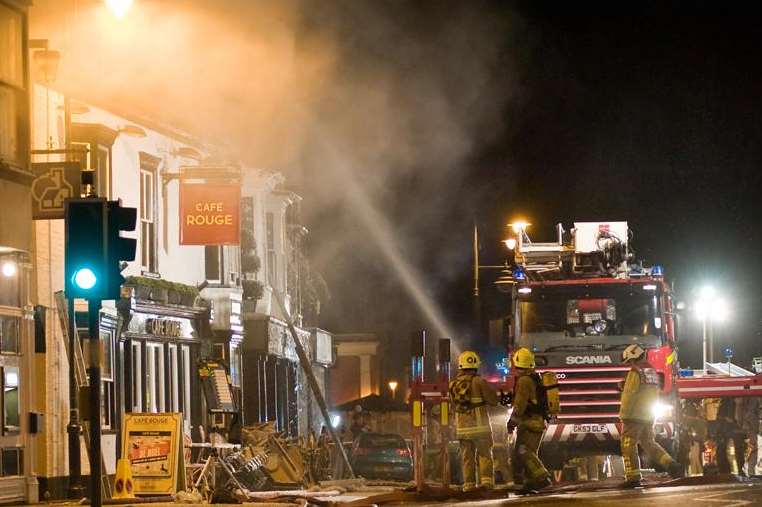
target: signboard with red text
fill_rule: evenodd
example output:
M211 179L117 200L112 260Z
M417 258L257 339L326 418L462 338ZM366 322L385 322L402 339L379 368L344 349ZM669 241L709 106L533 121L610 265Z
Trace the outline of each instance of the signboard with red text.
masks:
M180 245L238 245L240 240L240 186L235 184L195 184L183 183L180 187Z

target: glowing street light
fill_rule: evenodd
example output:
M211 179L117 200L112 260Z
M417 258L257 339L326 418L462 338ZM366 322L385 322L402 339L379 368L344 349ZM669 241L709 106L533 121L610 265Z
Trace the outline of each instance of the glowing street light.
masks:
M398 386L398 382L396 380L392 380L388 382L388 386L391 391L392 395L392 398L395 399L396 391L396 390Z
M713 286L703 286L699 292L699 298L694 305L694 311L702 323L703 358L704 366L707 362L707 347L709 363L714 361L713 346L713 329L712 324L715 322L723 322L729 317L729 305L723 298L719 297ZM709 345L707 346L707 337Z
M122 19L127 13L132 4L132 0L104 0L106 5L112 13L117 19Z
M2 268L0 268L2 275L9 278L15 276L17 272L17 266L15 262L10 261L2 262Z
M520 234L526 230L531 224L525 221L521 220L517 220L517 221L508 224L508 226L512 227L513 230L515 234Z

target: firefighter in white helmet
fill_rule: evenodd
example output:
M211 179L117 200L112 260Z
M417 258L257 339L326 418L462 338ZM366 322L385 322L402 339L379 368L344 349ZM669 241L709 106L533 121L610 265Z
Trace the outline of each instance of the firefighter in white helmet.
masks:
M638 450L638 443L651 462L666 469L672 477L682 477L682 468L655 440L653 431L654 417L654 407L658 401L660 381L656 372L646 361L646 351L635 343L625 348L622 354L622 361L632 366L626 377L622 390L620 414L623 425L621 440L621 451L625 468L626 487L638 487L642 480Z
M458 361L458 375L449 383L449 391L456 410L456 435L460 443L464 484L463 491L476 488L476 468L478 459L479 482L481 486L489 489L494 487L494 478L492 452L493 440L487 406L497 406L498 396L491 386L478 375L479 357L475 352L467 350L460 355Z
M547 406L543 398L543 386L541 381L535 373L535 356L529 349L521 347L513 354L512 361L516 374L513 397L513 409L506 428L510 434L518 427L512 457L514 484L523 486L526 491L531 491L541 489L550 485L550 474L539 459L538 454L543 435L546 428Z

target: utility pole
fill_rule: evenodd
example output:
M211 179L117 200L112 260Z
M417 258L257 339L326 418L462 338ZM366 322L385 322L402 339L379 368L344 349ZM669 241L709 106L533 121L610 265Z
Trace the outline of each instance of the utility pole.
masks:
M88 300L89 355L88 362L90 421L90 475L91 507L98 507L102 506L102 478L103 472L102 468L101 439L101 395L100 391L101 381L101 345L99 333L99 325L101 300Z
M78 389L75 368L75 351L77 346L74 303L74 299L68 299L67 308L68 339L69 371L69 402L70 406L69 421L67 426L68 442L68 452L69 474L68 495L70 499L83 498L83 488L81 482L81 468L80 437L81 429L79 421L78 398Z

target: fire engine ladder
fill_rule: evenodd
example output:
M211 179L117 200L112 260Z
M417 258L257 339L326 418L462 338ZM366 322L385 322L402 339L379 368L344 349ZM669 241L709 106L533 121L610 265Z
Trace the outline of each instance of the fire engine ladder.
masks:
M70 358L69 343L68 307L64 292L58 290L55 294L55 301L60 324L62 332L62 338L65 351L66 350L70 368L74 368L74 374L78 395L80 394L83 388L89 387L89 380L87 374L85 361L81 343L78 333L75 332L74 341L74 359ZM112 494L111 484L106 469L105 462L101 451L100 461L102 474L101 475L102 491L106 498L111 498ZM90 434L90 421L80 421L88 456L91 457ZM96 413L96 418L100 415Z

